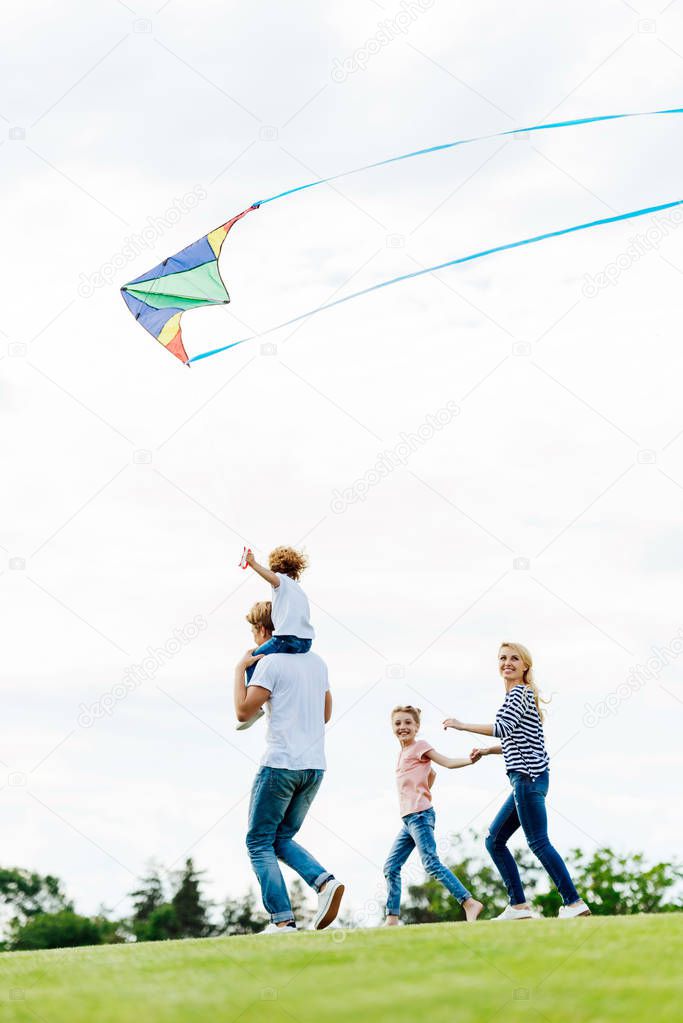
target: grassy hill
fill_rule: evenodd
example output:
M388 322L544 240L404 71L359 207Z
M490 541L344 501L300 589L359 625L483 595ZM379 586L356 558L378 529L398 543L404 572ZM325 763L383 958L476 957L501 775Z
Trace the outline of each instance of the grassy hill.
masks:
M683 914L652 916L468 924L446 924L385 930L309 932L285 936L233 938L0 954L0 1021L10 1023L226 1023L336 1021L410 1023L487 1023L498 1020L562 1023L656 1023L681 1019Z

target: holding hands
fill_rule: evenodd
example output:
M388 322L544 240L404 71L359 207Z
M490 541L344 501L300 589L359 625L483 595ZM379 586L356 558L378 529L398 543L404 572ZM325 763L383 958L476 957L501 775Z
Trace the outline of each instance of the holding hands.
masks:
M467 724L456 718L452 717L444 719L443 724L444 730L451 729L470 732L477 734L489 736L493 735L493 726L489 724ZM502 753L502 747L499 745L495 746L481 748L477 747L472 749L469 759L472 764L478 762L483 756Z

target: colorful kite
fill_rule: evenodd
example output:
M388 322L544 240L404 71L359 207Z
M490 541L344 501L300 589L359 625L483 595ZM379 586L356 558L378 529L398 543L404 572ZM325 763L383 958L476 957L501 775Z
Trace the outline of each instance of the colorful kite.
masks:
M230 297L217 265L223 243L233 225L257 206L253 205L224 224L122 287L122 295L129 309L145 329L182 362L188 364L189 359L182 340L181 318L184 311L203 306L229 303Z
M453 141L400 155L291 188L255 203L229 221L122 287L123 298L136 319L163 345L186 365L219 353L304 319L324 310L393 284L501 252L579 231L659 212L683 205L683 200L676 200L552 231L485 249L381 282L310 310L262 332L198 354L189 359L182 340L181 317L186 310L203 306L229 303L230 297L220 274L218 262L222 246L232 226L249 212L265 204L341 178L403 160L425 155L484 140L582 126L594 123L632 118L683 114L683 107L644 112L604 115L536 125Z

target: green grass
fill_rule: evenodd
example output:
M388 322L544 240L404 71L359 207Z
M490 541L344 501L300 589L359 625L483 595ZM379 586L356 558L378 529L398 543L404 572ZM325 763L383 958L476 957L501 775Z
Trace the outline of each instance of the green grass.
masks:
M488 1023L495 1020L562 1023L656 1023L681 1019L683 914L652 916L466 924L445 924L385 930L336 931L267 937L230 938L6 954L0 955L0 1022L23 1023L221 1023L260 1021L294 1023L349 1021L356 1023Z

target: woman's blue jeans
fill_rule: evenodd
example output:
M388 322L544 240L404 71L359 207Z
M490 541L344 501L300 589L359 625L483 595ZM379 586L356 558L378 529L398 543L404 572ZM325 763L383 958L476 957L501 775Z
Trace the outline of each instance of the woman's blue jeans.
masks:
M440 881L460 903L471 897L470 893L453 873L440 860L437 853L434 834L435 822L435 813L432 807L425 810L409 814L402 818L403 826L393 844L384 867L384 874L387 884L387 896L386 915L399 915L401 895L401 869L414 849L417 848L424 868L428 874Z
M253 650L253 654L294 653L298 654L309 652L313 641L309 639L304 639L294 636L272 636L271 638ZM247 683L249 683L256 667L257 661L246 669L246 673Z
M287 890L277 860L283 861L317 891L333 876L302 847L293 841L303 822L323 779L324 772L320 770L294 770L266 767L261 767L254 780L249 809L249 819L246 843L252 865L260 886L264 905L274 923L294 919Z
M522 772L516 771L509 772L512 791L492 823L485 841L486 847L504 883L512 905L523 904L526 900L517 865L507 846L509 839L521 826L530 849L539 860L558 890L565 906L578 901L579 897L563 859L549 841L547 827L547 817L545 801L549 786L549 773L547 770L535 779Z

